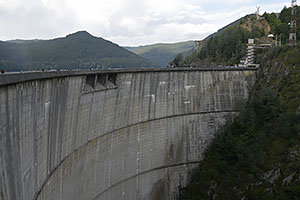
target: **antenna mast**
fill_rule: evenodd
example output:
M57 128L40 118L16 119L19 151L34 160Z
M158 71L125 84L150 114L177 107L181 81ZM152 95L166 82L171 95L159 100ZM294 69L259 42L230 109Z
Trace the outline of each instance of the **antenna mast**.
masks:
M292 0L291 13L290 31L289 38L289 45L292 46L296 45L296 12L297 0Z

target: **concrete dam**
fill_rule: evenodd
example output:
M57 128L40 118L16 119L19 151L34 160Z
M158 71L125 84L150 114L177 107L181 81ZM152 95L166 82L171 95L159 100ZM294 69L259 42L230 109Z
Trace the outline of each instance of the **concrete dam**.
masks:
M209 68L207 69L159 69L88 71L39 72L31 73L7 74L0 77L0 200L158 200L172 200L177 199L181 188L187 184L191 172L203 158L205 150L212 140L217 130L227 122L230 122L239 111L241 104L246 101L256 79L256 69L251 68L237 69Z

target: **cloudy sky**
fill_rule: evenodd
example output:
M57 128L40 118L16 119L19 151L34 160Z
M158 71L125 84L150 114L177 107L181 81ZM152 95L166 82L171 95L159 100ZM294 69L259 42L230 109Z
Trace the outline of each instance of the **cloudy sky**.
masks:
M270 11L278 12L282 9L284 5L290 6L290 0L231 0L227 1L215 0L0 0L0 40L21 39L47 39L66 36L68 34L81 30L85 30L98 37L102 37L106 39L122 45L136 46L161 42L174 42L190 40L199 40L216 31L231 22L247 14L256 12L256 6L261 6L261 15L265 11L272 12Z

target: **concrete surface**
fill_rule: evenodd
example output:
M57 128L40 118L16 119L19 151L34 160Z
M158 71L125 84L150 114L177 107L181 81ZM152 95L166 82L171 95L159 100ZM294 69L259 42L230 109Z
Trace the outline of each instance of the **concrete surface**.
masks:
M188 180L191 171L203 157L204 151L210 143L219 127L232 120L239 110L240 106L247 98L256 78L256 69L205 69L157 70L149 70L69 72L58 72L54 75L47 73L27 73L0 76L0 200L99 200L137 199L144 200L177 199L180 188L184 187Z

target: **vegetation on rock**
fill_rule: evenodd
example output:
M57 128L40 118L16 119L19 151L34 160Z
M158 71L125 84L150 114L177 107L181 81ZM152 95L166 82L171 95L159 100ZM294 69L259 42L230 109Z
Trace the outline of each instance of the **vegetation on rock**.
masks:
M264 13L262 17L257 18L257 15L249 15L240 19L218 31L217 33L213 34L205 39L204 44L200 52L194 52L189 55L182 61L183 65L180 66L186 66L204 64L212 64L212 63L224 65L233 65L238 64L242 58L246 56L246 51L248 39L253 38L255 39L256 44L266 44L264 43L272 44L276 43L276 38L278 43L284 45L288 43L290 18L291 8L285 8L279 13ZM300 35L300 25L297 28L297 35ZM272 38L268 37L269 33L275 36ZM297 7L297 13L300 13L300 7ZM300 21L300 15L297 15L297 21ZM174 66L173 60L169 63Z
M248 103L231 125L228 126L218 133L207 152L205 158L194 172L189 185L185 189L181 198L182 200L205 199L241 199L284 200L299 199L300 193L300 116L299 112L300 106L300 58L299 56L300 46L294 47L275 47L265 52L261 59L261 66L255 88Z
M206 39L202 48L199 52L194 52L189 55L185 58L183 62L183 66L187 65L210 64L214 63L216 64L231 65L238 64L239 62L246 54L247 43L249 38L258 38L267 37L268 33L269 25L267 21L262 18L257 20L255 15L249 15L226 27ZM171 60L170 65L175 64Z

